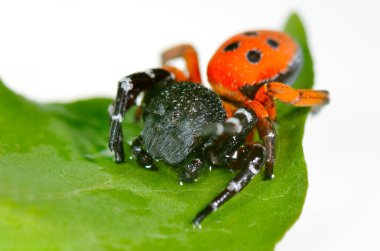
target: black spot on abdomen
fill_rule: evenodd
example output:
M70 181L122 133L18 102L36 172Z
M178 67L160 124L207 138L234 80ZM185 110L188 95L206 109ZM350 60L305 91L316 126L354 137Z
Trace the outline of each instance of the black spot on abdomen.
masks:
M250 32L245 32L244 35L249 36L257 36L258 34L258 32L256 31L248 31Z
M246 54L247 59L250 63L257 64L261 59L262 54L260 50L250 50L249 52L248 50L247 56Z
M224 49L225 52L231 51L235 50L239 47L240 43L239 41L234 41L236 42L233 42L226 46Z
M267 41L268 45L274 49L276 49L280 46L279 45L278 41L277 41L273 39L267 39Z

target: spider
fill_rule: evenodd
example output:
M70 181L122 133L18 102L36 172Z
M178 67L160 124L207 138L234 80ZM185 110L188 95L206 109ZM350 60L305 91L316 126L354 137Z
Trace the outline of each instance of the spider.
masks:
M124 115L136 102L137 95L145 93L141 107L144 124L142 132L131 144L132 153L140 165L150 169L155 168L155 161L160 160L176 168L181 181L190 182L195 180L204 166L220 166L240 170L223 191L217 196L202 210L194 217L193 224L198 227L207 215L215 211L224 203L243 189L261 169L265 164L265 178L270 179L274 178L275 145L276 135L273 124L276 117L275 99L294 106L321 106L327 104L329 99L327 91L297 90L290 86L296 78L302 66L303 56L298 44L288 35L277 31L260 30L241 33L232 37L223 43L209 62L207 73L209 82L213 90L204 87L201 82L197 53L191 45L179 45L162 53L162 67L128 75L119 81L116 99L110 109L110 127L109 148L114 151L116 163L124 162L122 123ZM186 64L185 72L171 65L170 61L177 58L182 58ZM261 143L253 142L253 129L257 129Z

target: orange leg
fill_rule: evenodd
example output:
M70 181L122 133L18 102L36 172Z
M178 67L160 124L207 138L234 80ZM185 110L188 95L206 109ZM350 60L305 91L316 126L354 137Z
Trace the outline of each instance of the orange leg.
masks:
M227 118L229 118L233 116L235 112L238 108L234 105L226 101L222 101L222 104L226 112Z
M264 86L259 89L254 97L254 100L263 105L269 116L272 120L275 120L276 116L276 110L275 103L272 96L269 96L267 92L267 88L268 87Z
M185 81L188 80L188 77L185 75L186 74L177 68L173 66L166 65L162 67L164 69L174 74L175 80L181 82L181 81Z
M296 90L289 86L282 83L276 82L272 82L267 85L267 94L285 103L291 104L295 106L321 106L327 104L329 101L329 94L327 91L305 90Z
M185 45L180 45L169 49L165 51L162 55L162 65L166 67L168 61L177 58L182 58L185 60L188 73L188 77L187 80L197 83L201 83L201 79L199 67L198 58L196 51L191 45L183 44ZM175 72L172 73L176 74ZM170 67L173 68L175 67Z
M255 112L258 119L256 127L257 127L260 138L262 139L267 152L266 161L265 173L268 180L274 178L273 169L275 158L275 147L276 133L273 124L272 120L269 115L266 109L263 105L258 102L254 100L250 100L245 103L244 107L251 109Z

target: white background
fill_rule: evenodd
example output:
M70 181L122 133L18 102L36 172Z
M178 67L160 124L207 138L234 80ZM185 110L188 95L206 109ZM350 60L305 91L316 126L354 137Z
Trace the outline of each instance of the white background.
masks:
M379 141L379 106L377 99L380 88L379 76L380 44L380 1L323 0L275 1L260 0L234 1L106 1L82 0L68 1L38 0L30 1L0 0L0 77L14 90L33 99L44 101L60 100L64 101L91 96L114 96L117 81L125 75L159 65L159 53L165 48L178 43L189 42L196 46L200 55L201 65L204 74L208 60L220 43L233 34L249 29L265 28L280 29L289 13L293 11L300 13L306 25L315 62L316 76L315 88L330 90L332 102L317 116L309 118L305 134L304 147L309 173L309 188L306 202L301 218L278 245L276 250L380 250L380 202L380 175L376 146Z

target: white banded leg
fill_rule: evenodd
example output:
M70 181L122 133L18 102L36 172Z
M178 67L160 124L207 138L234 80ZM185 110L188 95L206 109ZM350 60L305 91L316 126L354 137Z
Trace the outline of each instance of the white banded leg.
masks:
M240 148L237 152L237 157L236 162L240 164L241 170L228 184L226 188L218 195L202 210L197 214L193 221L194 227L200 227L201 222L210 214L215 211L223 204L245 188L250 182L260 171L265 159L266 151L264 147L260 144L256 144L248 143Z
M216 166L221 166L226 165L229 160L236 151L245 141L247 135L251 132L257 121L257 117L254 111L253 111L248 108L242 107L235 112L234 116L228 119L223 123L219 123L213 124L206 128L204 132L205 135L211 135L215 137L215 139L211 145L207 146L204 150L204 154L205 158L209 164Z
M144 72L136 73L125 77L119 81L117 94L114 102L111 117L110 115L111 120L109 140L109 146L110 150L115 152L115 158L116 162L124 162L123 142L122 129L121 125L125 114L128 110L135 102L137 96L143 91L147 91L153 88L159 83L165 80L173 79L172 74L162 69L151 69Z
M272 120L268 117L261 119L258 120L257 127L259 134L260 137L263 141L263 143L266 149L267 153L265 168L265 173L266 179L273 179L274 177L274 171L275 151L276 131L275 131Z
M254 100L249 100L243 106L255 112L258 118L257 124L256 126L258 130L260 138L262 139L264 147L265 147L267 152L266 167L266 179L270 179L274 178L273 170L274 166L275 156L275 149L276 133L274 128L273 123L265 107L260 103Z
M242 107L235 112L233 117L228 118L224 123L217 123L213 124L206 128L204 134L212 135L216 135L216 136L224 134L234 135L242 133L253 128L257 121L257 117L255 113L251 110L244 107Z

